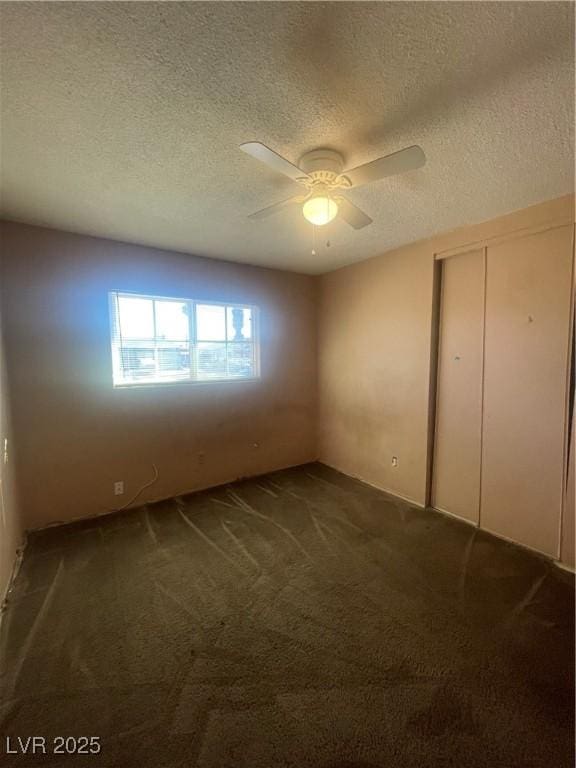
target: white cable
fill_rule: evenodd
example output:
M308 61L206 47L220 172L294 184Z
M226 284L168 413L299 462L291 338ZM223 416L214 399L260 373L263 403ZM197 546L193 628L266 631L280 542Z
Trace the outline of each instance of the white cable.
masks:
M132 498L122 506L109 510L111 512L116 512L121 511L125 509L135 501L140 495L143 491L152 485L158 480L159 474L158 469L154 463L152 463L155 475L153 479L142 486Z

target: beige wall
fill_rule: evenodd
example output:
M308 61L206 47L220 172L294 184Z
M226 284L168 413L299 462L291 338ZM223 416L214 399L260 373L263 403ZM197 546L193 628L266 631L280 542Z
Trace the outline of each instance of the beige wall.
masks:
M158 464L160 479L140 497L144 502L307 461L317 457L336 468L423 505L427 501L434 304L434 258L514 239L518 234L574 221L574 199L567 197L402 248L317 278L198 258L11 223L3 223L5 338L19 474L22 478L21 501L27 528L111 510L120 500L111 493L114 481L125 480L124 502L152 477L152 463ZM107 294L111 288L161 295L256 303L262 310L262 381L256 382L112 389ZM574 563L573 497L569 489L563 520L562 560ZM320 293L320 311L316 317L316 290ZM317 409L316 362L319 376Z
M426 246L416 244L410 248L389 252L384 256L330 273L321 278L319 345L319 388L320 396L319 453L322 460L336 468L419 503L424 503L426 476L428 397L433 261ZM393 455L399 459L395 469L391 463Z
M434 256L501 242L514 234L574 222L574 197L567 196L484 223L469 227L392 251L374 259L322 276L319 327L319 458L344 472L357 476L379 487L423 504L427 502L428 432L432 338ZM398 457L398 467L392 466L392 456Z
M21 497L27 528L102 512L126 501L153 476L152 463L158 466L159 480L142 494L140 501L156 499L315 459L316 383L316 281L311 277L199 258L11 223L3 223L5 336L17 446L17 467L22 478ZM261 310L261 381L235 382L112 389L112 380L107 293L111 288L148 294L257 304ZM113 497L113 482L124 480L125 496Z
M8 386L6 371L1 313L2 308L0 304L0 603L2 603L8 587L15 563L17 549L22 542L23 528L17 496L13 456L13 437L11 427Z

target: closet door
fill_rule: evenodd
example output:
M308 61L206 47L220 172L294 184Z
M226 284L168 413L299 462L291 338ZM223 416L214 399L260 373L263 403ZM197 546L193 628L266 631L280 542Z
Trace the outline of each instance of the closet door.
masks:
M487 264L481 510L481 527L550 555L557 557L563 485L564 424L565 419L571 282L571 226L564 226L487 248Z
M483 329L484 303L484 250L480 249L446 259L442 263L440 322L439 335L436 422L432 492L432 504L436 508L475 522L479 519L482 404Z

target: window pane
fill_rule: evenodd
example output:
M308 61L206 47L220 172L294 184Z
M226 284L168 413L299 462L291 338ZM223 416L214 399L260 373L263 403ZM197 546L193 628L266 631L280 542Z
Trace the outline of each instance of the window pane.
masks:
M143 298L119 296L118 301L120 334L123 339L152 339L154 335L153 303L151 299Z
M149 384L161 384L173 381L214 381L230 379L250 379L259 376L258 364L257 329L254 325L256 308L237 305L198 303L191 299L176 300L151 296L142 296L112 292L108 295L111 303L111 336L113 380L115 386ZM188 314L192 310L196 313L191 322Z
M216 305L210 305L196 304L196 335L198 340L205 341L225 341L226 337L226 322L225 307Z
M121 358L122 370L124 378L136 381L149 378L155 374L155 351L153 347L140 345L132 345L128 344L123 346L121 350Z
M235 378L250 378L254 377L254 365L253 344L245 342L228 343L228 376Z
M229 306L227 309L227 335L228 341L239 341L248 340L252 338L252 313L251 309L242 307L233 307Z
M177 301L157 301L155 302L156 322L156 338L159 340L164 339L174 341L180 340L187 341L189 337L188 303Z
M171 380L182 378L189 378L190 374L190 353L188 344L172 344L160 343L157 349L158 371L158 376L164 378Z
M227 373L226 356L226 343L212 343L200 342L197 346L197 378L205 380L226 378Z

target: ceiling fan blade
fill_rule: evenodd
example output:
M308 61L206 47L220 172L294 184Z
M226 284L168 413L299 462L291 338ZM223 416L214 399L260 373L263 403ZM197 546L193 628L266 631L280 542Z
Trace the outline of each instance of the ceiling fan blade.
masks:
M252 220L257 220L264 219L290 206L291 205L301 203L304 198L300 197L293 197L274 204L249 215L248 218Z
M241 150L267 165L274 170L287 176L296 182L306 178L309 178L307 174L299 168L263 144L258 142L248 142L240 145Z
M421 147L414 145L412 146L362 165L361 165L342 174L350 180L351 186L357 187L393 175L401 174L422 167L427 160Z
M372 223L372 219L360 209L344 197L337 197L336 201L338 205L338 210L340 217L355 229L360 229Z

